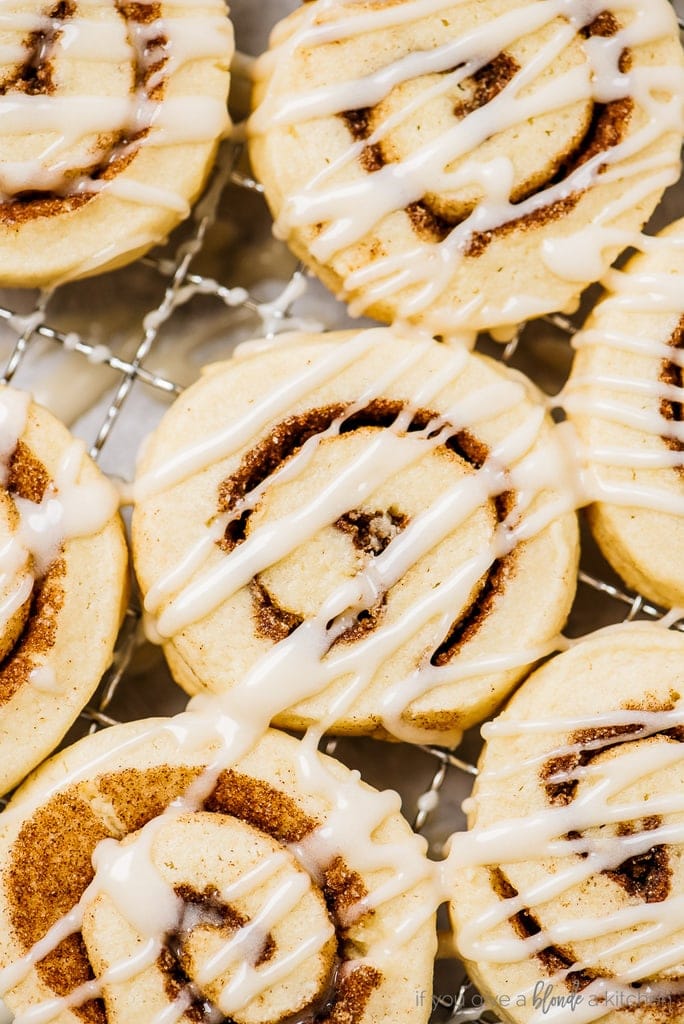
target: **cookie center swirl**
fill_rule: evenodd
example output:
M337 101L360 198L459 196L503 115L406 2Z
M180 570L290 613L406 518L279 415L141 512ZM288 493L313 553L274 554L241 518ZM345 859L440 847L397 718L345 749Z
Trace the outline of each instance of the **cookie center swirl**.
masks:
M285 557L255 576L250 588L257 634L275 643L291 635L306 619L313 619L340 582L367 571L414 519L459 480L476 472L487 458L487 448L466 430L450 432L439 415L423 408L412 414L407 426L397 433L432 441L437 434L444 433L444 443L437 446L427 443L425 455L389 478L360 504L350 504L349 509L323 529L315 531ZM244 457L237 471L219 487L219 513L234 512L221 544L228 554L266 523L290 516L333 487L348 467L360 460L382 431L394 429L405 407L398 401L378 400L345 418L345 405L333 405L308 411L279 423L261 443ZM326 623L328 647L357 640L403 611L409 591L437 586L472 555L491 546L496 527L505 517L513 500L508 494L485 500L448 539L413 565L394 587L377 589L369 602ZM494 563L475 584L442 643L432 652L433 665L446 663L464 639L473 634L492 606L513 555ZM308 442L313 448L304 473L288 483L287 464ZM251 492L259 496L245 506L245 496ZM339 420L339 431L330 429Z
M170 1000L184 1000L194 1020L228 1018L236 1024L259 1024L314 1015L311 1008L322 1009L333 987L337 953L336 931L322 895L311 878L278 842L242 821L205 813L170 818L157 828L149 851L150 864L166 887L168 900L177 906L175 925L165 937L165 946L156 964L164 974L164 988ZM112 943L112 936L127 935L127 906L118 905L105 889L84 919L84 940L100 975L121 961L119 942ZM125 1012L109 1008L109 1023L126 1020ZM135 899L135 888L127 897Z

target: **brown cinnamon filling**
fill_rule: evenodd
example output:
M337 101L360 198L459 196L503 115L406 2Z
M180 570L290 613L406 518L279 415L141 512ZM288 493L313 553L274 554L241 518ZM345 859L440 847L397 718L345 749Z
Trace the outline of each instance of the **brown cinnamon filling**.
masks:
M550 946L534 954L549 975L568 970L578 961L571 950L555 946ZM542 926L531 910L523 909L509 919L518 937L524 940L542 932ZM490 873L490 881L494 892L503 900L516 898L520 894L500 868L491 868ZM581 991L602 975L598 972L586 970L574 970L567 974L564 982L570 991Z
M246 454L235 472L220 484L218 495L218 514L235 512L235 517L229 524L219 546L228 553L245 540L252 511L248 508L238 514L236 510L249 493L262 484L310 439L325 432L336 421L345 416L347 406L336 403L289 417L272 429L268 436ZM514 562L514 554L493 563L471 605L463 612L433 656L433 663L441 666L453 658L460 646L472 638L490 613L503 589ZM398 507L370 512L357 509L350 510L333 525L351 537L355 547L372 557L377 556L408 525L409 519ZM282 608L258 576L250 585L256 632L260 638L276 643L288 637L303 621L303 617L293 609ZM339 433L343 434L366 427L390 428L405 407L397 400L378 399L371 402L363 409L350 415L340 424ZM445 441L443 448L478 470L489 455L485 446L467 430L458 430ZM386 598L383 594L376 606L361 611L353 624L332 640L333 644L354 642L374 629L384 614ZM408 433L428 430L434 422L435 426L429 437L444 429L440 415L430 410L417 410L408 428ZM502 522L514 506L513 494L505 493L494 500L498 522Z
M661 382L669 386L684 387L684 369L673 362L664 359L661 370L660 377ZM680 423L684 421L684 405L680 402L674 402L664 398L660 405L660 413L666 419L672 422ZM670 347L678 351L684 351L684 316L682 316L669 342ZM664 437L663 439L668 448L677 452L683 452L684 446L681 441L672 437ZM684 466L677 466L678 473L684 474Z
M12 226L40 218L73 212L88 203L97 193L88 191L68 193L73 183L83 179L110 180L123 171L136 156L136 145L147 134L146 130L135 133L123 129L107 140L104 150L92 164L70 169L65 176L64 190L58 192L27 189L0 203L0 221ZM113 0L116 10L128 25L128 40L136 57L133 88L143 90L150 99L161 100L165 90L164 79L147 89L148 82L166 65L166 55L152 61L149 54L163 49L167 41L163 36L147 42L140 53L134 26L148 24L161 17L161 2L127 3L122 0ZM18 91L33 95L50 95L55 93L54 69L50 54L61 33L60 28L52 27L47 31L31 33L24 42L26 57L22 65L13 71L0 85L0 95ZM47 14L54 22L63 22L78 15L77 0L60 0Z
M55 87L53 80L54 69L51 61L46 56L61 33L52 26L48 30L32 32L24 39L25 58L22 64L12 69L0 82L0 95L4 95L11 91L21 92L28 95L46 95L52 93ZM60 0L48 13L48 17L54 21L64 21L74 16L76 12L76 5L70 0Z
M604 104L595 104L590 123L582 139L566 152L559 153L547 172L546 184L520 185L511 196L511 203L518 204L546 188L560 183L580 166L599 154L615 147L624 139L635 105L630 97ZM573 210L586 190L577 190L530 213L512 219L488 231L472 232L464 254L473 259L483 254L493 240L519 230L527 231L561 219ZM453 111L455 118L461 119L486 105L502 92L521 67L512 56L503 51L489 63L478 70L471 78L472 94L467 100L456 104ZM424 241L440 243L466 218L467 214L450 215L433 207L429 197L425 197L406 206L405 210L414 231ZM355 140L363 141L372 134L373 108L362 108L340 114ZM619 23L612 13L605 11L598 15L592 23L580 31L586 39L592 36L611 37L619 31ZM391 160L380 142L365 147L359 157L362 167L369 173L377 172ZM620 57L619 68L624 74L631 65L631 51L625 50Z
M577 778L556 778L570 775L578 769L588 765L601 754L639 737L644 727L638 724L626 724L578 730L568 737L568 743L581 747L576 752L550 757L540 770L540 779L550 803L555 806L567 806L575 799L579 783ZM667 900L672 888L672 870L667 847L659 843L643 853L628 858L614 869L601 872L624 889L628 895L648 903L658 903ZM550 946L536 955L550 975L571 968L578 958L571 949ZM520 937L525 938L538 934L543 928L531 910L525 909L511 917L511 923ZM661 819L655 815L639 821L618 824L617 835L627 836L655 830L661 826ZM493 890L504 900L519 894L499 867L490 871ZM565 982L573 991L579 991L601 974L593 971L570 971ZM659 734L674 742L684 742L684 729L676 727ZM655 712L673 710L675 697L668 705L648 705L640 709ZM572 831L565 837L572 842L583 839L582 832ZM659 1003L658 1010L663 1010L666 1020L674 1004L670 1002L663 1008ZM625 710L640 710L629 705ZM586 853L577 852L579 857L587 857Z
M455 105L453 112L454 117L461 119L485 106L497 97L510 82L521 68L517 61L505 51L495 57L492 61L476 71L472 77L474 88L473 95L466 101L462 101Z
M304 621L304 617L284 608L276 602L268 590L258 578L250 583L250 589L255 619L256 634L261 638L276 643L289 637Z
M217 1011L211 1002L205 999L192 981L185 944L188 935L196 925L218 929L227 941L233 933L249 924L249 919L221 900L218 890L209 887L201 893L189 886L177 886L174 891L183 902L185 908L193 908L192 922L189 928L182 920L177 930L166 936L166 943L158 960L158 965L164 977L165 990L170 1002L174 1002L183 995L188 995L191 1001L184 1013L192 1022L217 1021ZM269 932L265 937L262 949L254 963L257 967L269 961L277 950L272 936Z
M14 846L11 859L2 876L9 902L9 915L19 942L27 952L55 923L72 910L93 878L92 853L98 843L112 834L103 824L88 804L75 789L51 799L25 823ZM64 996L94 977L80 933L70 936L40 962L37 968L41 980L58 996ZM106 1024L106 1013L101 999L84 1004L73 1011L87 1024Z
M627 725L606 726L579 730L573 733L568 739L569 744L582 746L580 750L550 758L541 769L541 775L548 800L555 806L568 806L575 798L579 783L578 779L570 777L560 779L556 776L571 776L576 770L587 766L598 756L631 740L642 730L643 726L627 724Z
M629 858L613 870L602 872L622 887L628 895L636 897L647 903L655 903L664 902L669 896L672 885L672 870L669 860L667 848L662 845L658 845L641 854ZM640 822L621 823L617 830L619 836L631 836L643 831L653 831L658 829L663 822L659 816L651 816Z
M56 644L58 616L64 601L63 579L66 572L65 562L61 559L53 563L43 580L34 587L25 624L18 641L12 650L0 663L0 706L7 703L26 685L39 657L49 651Z
M660 902L666 899L669 893L670 868L663 872L658 862L662 859L662 853L650 851L640 857L629 858L615 871L603 872L623 887L628 894L643 899L647 902ZM582 959L571 948L551 945L536 953L535 957L550 977L565 972L564 984L571 993L579 993L597 979L609 977L605 971L594 969L573 969L573 965ZM649 1020L654 1022L677 1019L684 1001L684 994L676 994L666 999L642 1004L648 1006ZM539 934L544 928L533 911L527 908L511 916L509 921L519 938L524 940ZM512 899L519 897L519 892L499 867L489 869L491 889L503 900ZM658 818L650 818L643 823L644 829L656 829L659 825ZM637 994L642 986L637 982L629 987ZM667 888L662 884L665 876L668 880ZM663 847L656 847L654 851L662 851ZM632 834L626 830L621 834Z
M565 160L560 162L546 186L551 186L563 180L580 166L599 154L617 146L624 138L634 107L634 101L629 97L603 105L595 104L590 127L584 139ZM517 230L531 230L563 218L574 209L585 191L580 189L538 210L511 220L489 231L472 234L466 253L469 256L480 256L495 237L503 237ZM521 202L539 189L535 188L532 193L515 196L515 202ZM601 166L599 174L606 168Z
M491 567L483 584L478 599L452 627L448 635L429 660L432 665L439 666L449 664L461 646L469 643L492 611L499 596L503 593L512 568L512 557L495 560ZM499 522L505 517L500 514Z
M186 793L192 783L201 773L201 769L163 765L142 770L128 769L103 775L97 782L85 782L49 799L22 827L3 875L12 925L21 946L27 952L60 919L74 907L93 878L92 854L98 842L107 837L120 839L162 813L171 801ZM230 770L222 773L203 810L236 817L283 843L300 842L318 826L318 821L304 813L290 796L264 781ZM381 980L380 972L364 967L335 982L320 1014L312 1012L311 1019L332 1024L358 1024L368 999ZM36 966L40 978L58 996L64 996L94 977L80 933L70 936ZM346 931L338 916L368 893L362 879L338 857L323 872L321 891L337 929L340 961L344 961ZM207 921L217 927L240 928L237 912L221 903L213 892L180 892L186 902L201 907ZM186 990L188 981L174 936L170 937L170 950L162 956L169 994ZM106 1024L107 1016L102 1000L93 1000L72 1011L87 1024ZM191 1020L205 1020L209 1004L198 994ZM262 954L264 961L275 954L266 940Z
M43 579L35 585L19 634L12 648L0 662L0 706L9 702L27 682L37 660L54 646L56 641L58 616L64 602L63 582L66 571L66 563L60 557L50 567ZM41 501L50 482L49 474L43 465L33 454L24 442L20 441L11 457L8 468L7 490L9 494L37 503Z
M408 517L396 509L391 508L385 511L377 511L372 514L357 510L352 510L338 519L335 525L350 536L355 547L359 550L368 554L377 555L381 554L398 534L403 531L408 524Z
M553 806L567 806L575 799L579 781L571 775L579 769L591 764L596 757L629 741L639 738L645 726L637 724L626 724L577 730L568 737L568 744L580 747L576 752L549 757L540 770L540 778L544 785L546 795ZM636 707L629 705L624 710L646 710L653 713L673 711L675 697L668 705L657 705ZM658 733L669 739L684 743L684 727L679 726Z

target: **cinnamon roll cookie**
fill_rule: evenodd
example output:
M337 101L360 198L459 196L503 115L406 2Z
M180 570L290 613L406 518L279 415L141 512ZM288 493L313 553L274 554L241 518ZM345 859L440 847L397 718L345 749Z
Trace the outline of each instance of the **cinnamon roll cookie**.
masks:
M353 309L389 322L411 320L439 336L506 325L573 305L585 285L601 277L627 240L622 233L641 228L666 186L677 180L682 130L682 55L674 12L667 0L469 0L465 2L401 0L313 0L286 18L274 30L270 50L256 65L255 111L250 121L251 157L282 238Z
M127 556L116 492L64 426L22 393L3 386L0 390L0 690L0 793L5 793L56 747L95 689L112 656L125 601Z
M232 30L223 0L144 0L140 4L117 0L18 0L2 8L0 63L0 285L45 286L125 264L163 239L186 215L205 182L219 139L228 127L226 102L233 45Z
M682 696L684 636L655 625L635 624L604 630L551 661L527 680L500 717L486 728L480 772L468 810L470 833L454 836L448 865L454 888L452 908L458 944L472 977L503 1021L530 1024L551 1020L556 1024L664 1024L682 1020L684 1009L684 747L684 700Z
M285 734L267 730L258 740L245 723L232 720L212 703L175 718L118 726L84 740L49 762L20 790L0 819L0 989L19 1020L57 1019L62 1024L226 1020L240 1024L319 1021L323 1024L425 1024L428 1014L415 991L430 993L436 942L434 911L438 899L424 840L414 835L399 813L398 795L378 792L360 782L357 774Z
M570 380L563 395L563 403L576 428L587 470L587 491L594 503L589 510L590 524L605 556L630 586L665 606L684 605L684 426L682 419L684 348L684 219L654 239L643 238L645 252L631 260L624 272L612 271L607 280L608 292L574 342L577 352Z
M289 335L266 347L213 366L175 403L146 447L139 468L133 524L134 556L146 604L176 680L189 691L230 692L238 704L260 701L277 724L298 729L313 725L334 731L456 743L460 730L490 714L530 665L552 648L573 599L577 554L574 496L566 486L563 449L531 383L480 355L380 329L323 336Z

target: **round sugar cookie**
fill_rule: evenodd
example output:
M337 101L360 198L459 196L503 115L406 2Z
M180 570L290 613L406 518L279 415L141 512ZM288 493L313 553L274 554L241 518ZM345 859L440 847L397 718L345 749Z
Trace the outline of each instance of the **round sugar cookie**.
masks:
M646 252L634 257L622 272L613 272L607 280L608 291L574 341L577 352L562 402L576 428L589 478L589 490L594 502L589 509L590 526L606 558L629 585L665 607L684 605L684 425L682 421L682 369L684 365L684 219L646 243Z
M120 2L116 0L61 0L57 2L14 0L3 14L0 77L0 286L49 286L126 264L159 242L186 216L204 185L220 139L229 125L226 109L230 64L234 49L232 27L222 0Z
M485 744L472 797L467 806L469 833L453 837L450 854L451 906L458 947L474 982L502 1020L516 1024L531 1024L548 1018L609 1024L659 1024L682 1019L684 925L679 909L684 891L684 697L684 635L653 624L637 623L606 629L583 640L536 671L517 692L498 719L484 728Z
M576 582L577 528L562 446L533 386L519 375L483 357L381 328L322 336L294 334L208 369L166 414L139 462L133 525L134 556L145 603L177 681L189 691L229 692L239 705L259 704L279 726L301 729L313 724L332 731L454 743L463 729L491 713L534 661L551 650L571 604Z
M399 813L399 796L379 793L359 781L357 774L284 734L270 730L237 752L243 734L216 704L175 717L121 725L84 739L39 769L0 816L0 959L8 1004L16 1014L40 1015L52 1003L59 1024L151 1023L172 1016L184 1022L206 1017L251 1024L312 1020L372 1024L427 1021L428 1010L414 998L416 990L426 991L429 1006L436 939L432 867L425 856L425 841L414 835ZM42 944L37 964L21 959Z
M624 244L616 230L636 231L645 223L667 185L677 181L683 129L681 102L683 62L676 17L669 0L539 3L528 0L473 0L419 4L406 0L313 0L290 14L273 31L270 50L257 62L253 113L249 126L251 160L276 221L277 232L295 252L356 314L365 313L386 322L409 321L440 337L506 326L553 311L574 307L583 288L603 275Z

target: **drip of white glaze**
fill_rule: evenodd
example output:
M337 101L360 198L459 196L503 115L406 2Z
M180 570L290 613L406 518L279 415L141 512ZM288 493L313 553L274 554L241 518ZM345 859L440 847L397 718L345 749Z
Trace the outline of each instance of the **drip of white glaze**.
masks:
M41 693L52 694L59 692L59 681L52 666L46 664L44 665L37 665L32 668L29 674L28 680L30 685L36 690Z
M105 477L85 483L78 481L86 449L82 441L73 441L67 448L54 475L54 480L39 503L15 496L14 501L21 518L18 543L22 543L32 556L38 574L43 575L57 556L63 544L74 538L90 536L98 532L114 515L118 506L118 494Z

